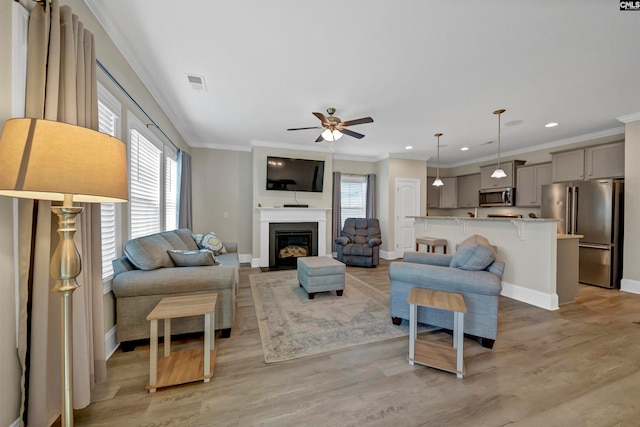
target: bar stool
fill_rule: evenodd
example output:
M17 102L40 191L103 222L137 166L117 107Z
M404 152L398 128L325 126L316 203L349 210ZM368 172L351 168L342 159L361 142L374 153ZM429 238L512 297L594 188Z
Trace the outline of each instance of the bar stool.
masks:
M447 247L448 241L445 239L429 237L420 237L416 239L416 251L419 251L419 245L422 244L427 246L427 252L432 251L430 252L435 253L436 246L443 246L443 253L447 255Z

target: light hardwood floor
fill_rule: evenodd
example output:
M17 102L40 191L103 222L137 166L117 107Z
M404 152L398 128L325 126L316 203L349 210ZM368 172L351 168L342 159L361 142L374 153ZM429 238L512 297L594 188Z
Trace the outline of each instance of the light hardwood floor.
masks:
M214 377L210 383L197 383L160 390L154 394L147 394L149 346L140 346L128 353L117 351L108 362L108 382L99 386L93 403L87 408L75 411L76 426L473 426L621 426L640 425L640 317L640 295L585 286L581 287L576 303L565 305L556 311L548 311L502 297L499 312L499 333L492 351L467 338L464 345L467 376L458 380L455 375L418 365L407 364L408 338L400 338L305 358L267 365L264 361L248 277L260 270L242 266L237 313L231 337L217 340L218 350ZM348 267L348 272L383 291L389 291L388 262L374 269ZM177 344L187 347L201 344L192 338ZM450 335L441 332L436 338L450 339Z

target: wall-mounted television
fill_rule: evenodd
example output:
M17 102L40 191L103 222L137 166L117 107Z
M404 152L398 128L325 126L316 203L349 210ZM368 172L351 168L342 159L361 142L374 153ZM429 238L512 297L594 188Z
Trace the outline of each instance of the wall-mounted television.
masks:
M266 190L289 191L314 192L323 192L324 161L318 160L299 159L267 156Z

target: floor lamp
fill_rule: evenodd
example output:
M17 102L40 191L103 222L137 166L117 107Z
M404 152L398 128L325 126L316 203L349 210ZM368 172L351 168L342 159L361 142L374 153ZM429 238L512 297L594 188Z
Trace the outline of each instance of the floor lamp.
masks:
M84 208L73 206L73 202L126 202L128 197L126 148L123 142L111 136L86 128L59 122L26 118L6 120L0 139L0 195L12 197L35 199L63 202L61 206L52 206L50 210L58 216L58 232L60 239L51 260L50 271L56 283L52 290L61 295L62 398L62 426L73 426L72 361L72 293L78 286L76 279L81 270L81 259L74 241L76 215L80 214Z

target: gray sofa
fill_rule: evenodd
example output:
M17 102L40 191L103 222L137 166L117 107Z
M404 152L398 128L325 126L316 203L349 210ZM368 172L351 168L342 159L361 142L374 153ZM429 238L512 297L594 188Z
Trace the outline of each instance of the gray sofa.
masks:
M189 228L159 233L130 240L125 245L125 256L113 261L114 275L112 288L116 298L117 337L122 344L124 350L133 348L135 340L148 339L150 334L150 327L146 317L163 297L214 292L218 294L216 308L216 330L221 330L221 337L229 337L234 321L239 274L239 263L236 243L225 242L224 247L228 253L214 256L218 265L204 265L184 267L177 267L168 251L173 250L199 250L198 246L192 237ZM172 320L172 334L180 334L203 331L203 318L199 316ZM164 328L159 329L162 336Z
M464 333L480 338L484 347L492 348L497 336L498 312L498 303L505 264L500 260L490 244L481 236L473 236L460 244L455 255L448 255L419 252L405 252L402 262L395 262L390 265L389 274L391 280L390 289L390 313L394 324L400 324L402 319L409 319L409 308L407 298L411 288L416 287L435 290L462 293L468 311L465 315ZM418 322L451 330L453 329L453 312L430 308L418 308Z

